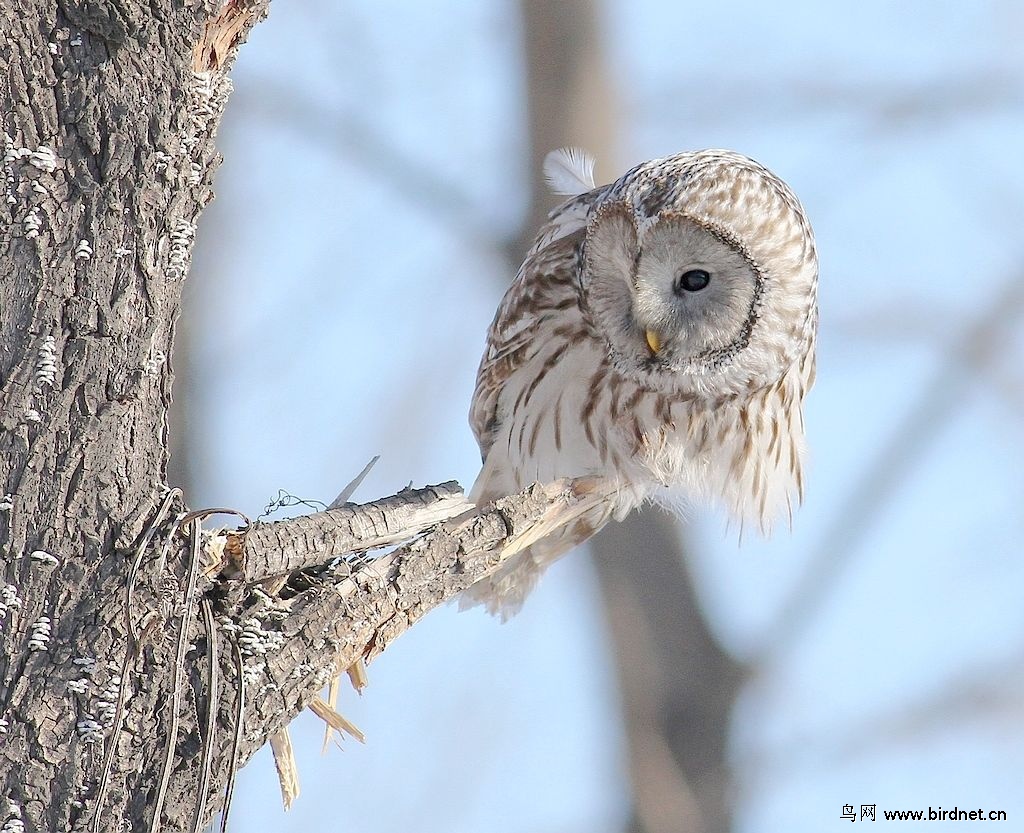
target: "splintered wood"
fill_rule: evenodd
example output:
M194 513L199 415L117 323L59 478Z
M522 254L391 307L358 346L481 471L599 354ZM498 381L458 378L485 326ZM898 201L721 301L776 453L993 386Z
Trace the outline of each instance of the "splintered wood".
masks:
M298 673L283 662L279 667L283 714L294 715L307 706L325 723L325 748L335 730L363 741L362 733L336 710L338 674L347 673L357 691L365 684L364 661L369 661L428 612L492 573L516 554L609 501L613 486L594 477L535 485L485 506L473 507L455 482L406 491L362 505L348 504L314 514L227 532L220 577L250 586L330 563L341 566L289 601L286 628L297 638L314 640L323 650L323 664L336 670L325 700L319 696L323 678L316 682L316 668ZM296 765L285 725L270 738L286 808L299 795ZM373 558L365 553L388 546L395 548Z

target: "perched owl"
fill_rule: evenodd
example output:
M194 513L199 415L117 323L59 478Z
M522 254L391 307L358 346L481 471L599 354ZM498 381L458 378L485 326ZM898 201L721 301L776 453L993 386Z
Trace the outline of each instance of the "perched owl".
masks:
M802 497L803 400L815 377L817 259L812 231L800 203L788 186L760 164L735 152L719 150L688 152L640 164L609 185L594 187L590 158L575 150L550 153L544 168L554 188L572 197L551 213L496 312L478 374L470 417L484 462L469 498L479 505L537 483L565 477L596 476L610 487L608 502L554 535L535 544L467 591L463 604L481 603L506 617L517 610L544 568L561 554L648 499L719 501L737 521L769 531L773 519Z

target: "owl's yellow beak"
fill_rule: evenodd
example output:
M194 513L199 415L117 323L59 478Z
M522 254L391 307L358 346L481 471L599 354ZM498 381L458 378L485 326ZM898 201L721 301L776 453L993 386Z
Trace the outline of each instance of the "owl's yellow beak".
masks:
M657 354L661 348L661 340L658 334L651 330L646 330L645 333L647 342L653 354Z

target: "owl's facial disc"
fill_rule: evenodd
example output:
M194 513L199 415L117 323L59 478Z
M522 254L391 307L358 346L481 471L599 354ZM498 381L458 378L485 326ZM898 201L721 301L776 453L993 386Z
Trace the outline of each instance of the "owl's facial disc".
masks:
M588 226L584 250L583 287L587 301L618 365L640 373L659 368L683 374L701 373L722 367L745 346L753 326L763 280L750 258L729 233L704 220L667 210L638 230L632 209L622 202L602 205Z
M638 243L632 289L632 315L653 357L677 370L705 369L717 365L729 354L741 348L749 334L761 280L754 267L741 248L720 231L682 214L667 213L641 233Z

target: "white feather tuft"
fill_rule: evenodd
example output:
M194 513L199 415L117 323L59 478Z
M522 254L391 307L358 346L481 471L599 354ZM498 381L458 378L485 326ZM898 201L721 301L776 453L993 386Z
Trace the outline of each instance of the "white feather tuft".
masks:
M543 170L549 186L555 194L575 196L591 190L596 187L594 177L594 158L584 150L574 147L565 147L548 153L544 161Z

